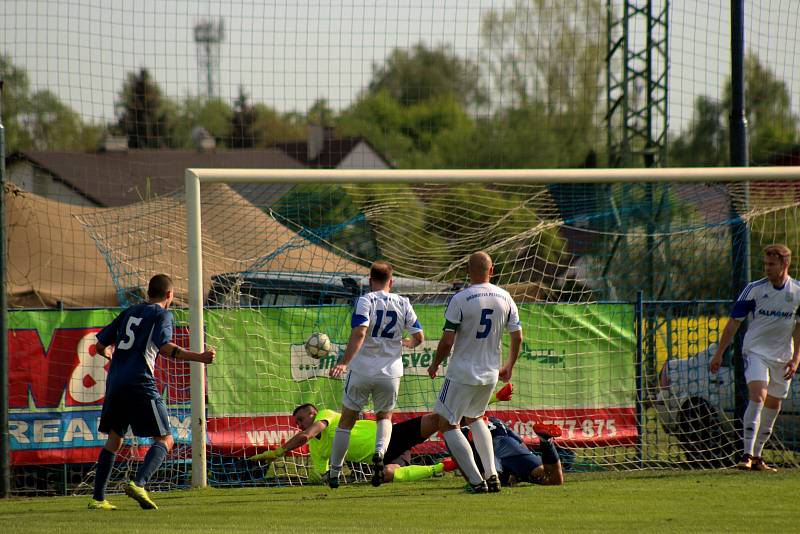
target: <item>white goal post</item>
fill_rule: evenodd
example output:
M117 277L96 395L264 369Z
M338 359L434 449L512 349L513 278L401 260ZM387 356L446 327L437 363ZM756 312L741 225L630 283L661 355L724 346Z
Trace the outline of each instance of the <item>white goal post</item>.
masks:
M228 169L187 169L185 173L188 242L189 320L191 350L201 352L204 348L204 296L207 289L203 287L203 259L201 221L201 186L212 183L240 184L247 183L283 183L294 184L335 183L339 184L356 183L460 184L468 183L535 184L585 184L642 183L796 181L800 180L800 168L791 167L717 168L558 169L546 170L515 169L473 170L366 170ZM206 408L204 390L204 364L192 362L191 369L192 487L203 487L207 485L206 447Z

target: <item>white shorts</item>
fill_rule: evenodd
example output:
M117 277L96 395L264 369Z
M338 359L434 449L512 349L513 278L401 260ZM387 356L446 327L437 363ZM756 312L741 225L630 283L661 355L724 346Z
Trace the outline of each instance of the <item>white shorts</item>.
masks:
M477 418L483 416L496 384L478 385L468 385L455 382L446 377L433 411L445 418L452 425L460 425L462 417Z
M386 412L394 409L397 399L401 377L394 378L383 375L375 377L362 375L349 370L344 387L344 393L342 402L345 407L351 410L361 412L368 404L371 396L373 404L374 412Z
M791 381L784 378L784 368L787 362L778 362L755 356L745 354L744 358L746 382L760 381L768 383L767 392L771 397L782 399L787 398L790 387Z

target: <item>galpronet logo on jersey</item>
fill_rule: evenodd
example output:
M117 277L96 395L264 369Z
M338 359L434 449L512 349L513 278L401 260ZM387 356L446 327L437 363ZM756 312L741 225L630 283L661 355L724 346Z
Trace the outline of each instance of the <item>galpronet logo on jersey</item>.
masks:
M772 310L758 309L758 315L768 317L776 317L784 319L791 319L794 315L793 311Z

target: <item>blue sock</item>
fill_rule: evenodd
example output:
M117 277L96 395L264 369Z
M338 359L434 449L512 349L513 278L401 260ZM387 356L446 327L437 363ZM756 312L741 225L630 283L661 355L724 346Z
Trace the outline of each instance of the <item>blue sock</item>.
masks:
M101 501L105 500L105 491L110 477L116 454L104 448L102 448L99 454L96 466L96 471L93 496L95 500Z
M161 465L166 458L168 451L164 443L156 442L150 448L145 456L144 460L135 477L134 481L137 486L144 487L146 483Z
M540 451L542 459L542 463L545 465L553 465L559 462L559 457L555 446L552 440L548 439L547 440L541 439L540 442Z

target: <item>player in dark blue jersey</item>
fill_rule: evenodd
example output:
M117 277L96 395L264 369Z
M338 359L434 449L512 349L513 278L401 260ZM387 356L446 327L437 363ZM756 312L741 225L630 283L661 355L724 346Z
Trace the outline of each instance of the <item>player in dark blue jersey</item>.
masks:
M521 437L498 418L489 416L487 424L492 436L496 468L502 485L510 486L520 482L527 482L542 485L563 485L563 471L557 451L552 439L561 435L561 428L555 425L538 424L534 425L534 431L540 439L541 454L537 455L528 449ZM469 429L465 427L461 431L468 435Z
M108 434L108 438L98 457L93 498L89 504L89 509L113 510L117 508L104 498L116 454L123 444L123 438L129 427L135 436L153 438L153 443L135 477L124 486L124 493L138 502L143 509L158 509L143 487L163 462L173 445L166 407L156 385L154 377L155 360L159 354L181 360L195 361L210 365L214 360L216 351L212 348L201 353L186 351L171 341L173 334L173 320L168 309L174 298L174 285L167 275L159 274L150 279L148 290L148 302L129 307L97 334L96 352L111 361L106 384L106 390L99 427L100 431Z

